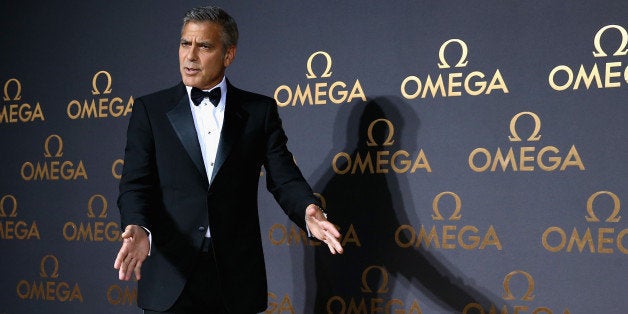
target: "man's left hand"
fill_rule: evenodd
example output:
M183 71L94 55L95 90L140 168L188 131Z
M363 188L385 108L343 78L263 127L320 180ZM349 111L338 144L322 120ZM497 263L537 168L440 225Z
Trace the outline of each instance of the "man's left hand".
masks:
M335 226L327 220L322 210L317 205L311 204L306 208L306 223L310 232L313 236L327 245L332 254L343 253L343 249L339 241L341 235Z

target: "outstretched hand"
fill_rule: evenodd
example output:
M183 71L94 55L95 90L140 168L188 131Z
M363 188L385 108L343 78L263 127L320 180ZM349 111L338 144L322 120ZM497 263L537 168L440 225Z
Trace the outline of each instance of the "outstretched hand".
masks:
M137 280L139 280L141 276L140 270L142 264L148 255L149 251L150 245L146 231L141 227L137 225L128 225L121 236L123 239L123 243L114 263L114 268L119 270L119 279L127 281L131 279L132 274L134 273Z
M313 236L327 245L332 254L343 253L343 249L339 241L341 235L335 226L327 220L322 210L317 206L311 203L306 209L306 223L310 232Z

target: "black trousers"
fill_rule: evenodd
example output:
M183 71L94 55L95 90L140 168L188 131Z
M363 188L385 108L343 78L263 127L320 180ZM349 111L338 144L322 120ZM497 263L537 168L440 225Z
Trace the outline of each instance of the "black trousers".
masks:
M215 261L213 256L210 238L206 238L202 251L199 255L194 269L181 294L173 306L165 312L158 312L145 310L144 314L193 314L228 314L222 299L218 282L218 275Z

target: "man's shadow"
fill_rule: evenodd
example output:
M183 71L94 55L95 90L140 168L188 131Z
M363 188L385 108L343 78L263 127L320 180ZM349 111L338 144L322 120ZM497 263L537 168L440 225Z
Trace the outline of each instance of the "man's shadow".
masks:
M400 225L409 224L418 227L419 220L415 212L428 209L416 207L412 202L412 194L422 192L409 186L407 176L425 176L425 169L419 169L412 175L408 169L405 173L396 173L390 164L384 164L379 169L388 169L388 173L377 173L377 151L390 151L382 158L391 161L393 153L403 149L409 153L410 169L417 158L420 120L414 110L397 97L378 97L365 104L350 104L350 110L340 109L334 125L334 144L332 150L313 176L320 179L313 186L314 191L320 193L330 220L340 228L346 242L344 255L331 255L326 246L320 245L305 251L304 266L306 286L305 313L340 313L344 307L348 312L352 301L355 309L359 309L363 299L368 313L372 298L384 299L384 304L377 305L383 308L388 299L401 299L404 303L403 308L408 309L416 297L407 297L407 291L413 286L444 309L460 312L470 303L482 304L485 308L499 299L471 286L458 270L449 265L432 249L425 249L423 245L416 247L402 248L395 242L395 232ZM410 243L406 233L401 233L396 240L401 243ZM378 118L390 121L394 128L394 132L386 122ZM365 162L369 157L372 161L372 167ZM396 169L405 169L397 161ZM335 170L330 166L335 157ZM422 197L431 200L435 195ZM409 141L402 143L402 136ZM426 300L419 299L419 304Z

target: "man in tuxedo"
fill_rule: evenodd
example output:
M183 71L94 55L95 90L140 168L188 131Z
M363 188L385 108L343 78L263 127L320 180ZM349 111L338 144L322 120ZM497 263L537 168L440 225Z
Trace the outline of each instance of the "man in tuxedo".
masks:
M263 311L267 305L266 277L257 204L257 195L261 166L265 168L268 189L291 220L311 235L327 244L331 253L342 253L338 230L328 221L310 187L295 164L286 146L287 138L282 127L275 101L271 98L237 89L225 77L225 70L235 59L238 35L236 23L225 11L215 6L191 9L184 17L179 50L180 71L183 81L175 86L136 99L129 123L118 205L120 209L123 242L114 264L121 280L129 280L134 274L138 281L138 305L147 313L254 313Z

